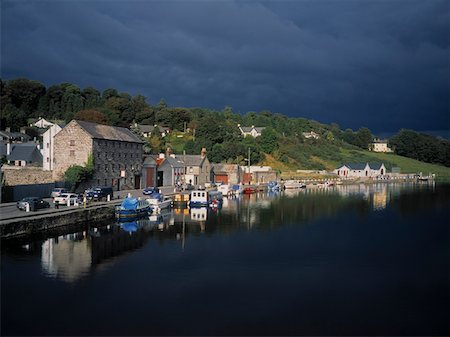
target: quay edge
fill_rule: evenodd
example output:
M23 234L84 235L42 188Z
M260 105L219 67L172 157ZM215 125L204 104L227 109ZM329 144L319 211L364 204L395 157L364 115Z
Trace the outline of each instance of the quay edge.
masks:
M76 209L66 212L62 212L38 215L24 218L19 218L1 221L0 222L0 235L1 239L8 239L19 238L72 226L82 225L91 222L96 222L96 223L114 220L114 205L111 204L93 207Z

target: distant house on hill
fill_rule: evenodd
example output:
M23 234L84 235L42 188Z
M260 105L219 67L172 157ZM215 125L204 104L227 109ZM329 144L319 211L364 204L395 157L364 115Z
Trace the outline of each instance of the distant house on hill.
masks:
M55 124L41 117L39 117L39 119L35 122L30 124L30 127L32 127L34 126L38 128L46 128L55 125Z
M386 174L386 169L383 163L370 163L372 164L366 163L351 163L349 164L345 164L338 168L332 172L336 174L341 177L374 177Z
M377 152L381 152L390 153L394 151L388 146L388 140L384 140L376 138L375 138L373 142L369 144L369 150L372 151Z
M155 124L156 125L147 125L134 123L131 127L139 131L142 136L146 138L151 137L155 130L155 129L159 130L160 137L164 137L170 133L170 129L167 127L160 126Z
M319 139L320 137L321 136L313 131L309 131L311 132L303 132L302 134L304 138L308 139L312 138L315 139Z
M251 136L255 138L259 136L261 136L262 132L265 128L266 127L256 127L253 125L250 127L245 127L238 124L238 127L241 133L244 137L247 136Z

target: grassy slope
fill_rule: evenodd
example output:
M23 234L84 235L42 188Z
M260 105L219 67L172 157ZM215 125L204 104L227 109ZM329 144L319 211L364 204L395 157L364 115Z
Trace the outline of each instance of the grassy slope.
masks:
M318 155L309 155L307 162L291 162L287 165L280 162L271 156L267 155L265 160L263 161L263 165L268 165L282 172L291 172L300 169L311 169L315 167L317 169L325 169L330 171L345 163L366 162L383 162L389 170L393 167L400 167L402 173L417 173L421 172L425 175L432 173L436 174L438 180L443 181L450 181L450 168L444 166L426 163L393 154L369 152L369 151L340 148L338 153L334 153L332 158L324 154Z

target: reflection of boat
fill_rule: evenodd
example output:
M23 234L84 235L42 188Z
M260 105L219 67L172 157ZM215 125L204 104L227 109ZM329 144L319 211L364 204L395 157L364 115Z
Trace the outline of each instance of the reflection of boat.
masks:
M191 209L190 213L191 217L191 220L196 221L206 221L208 212L208 209L205 207L197 207L199 208L195 208Z
M284 189L294 189L305 188L306 186L305 184L295 180L287 180L284 184Z
M134 222L126 222L120 223L120 226L124 231L132 233L137 231L139 226L138 226L137 222L133 221Z
M162 209L166 209L172 206L172 200L171 198L158 193L154 193L150 198L146 200L147 202L150 206L153 212L160 212Z
M188 203L189 203L190 195L185 193L179 193L175 195L173 201L173 206L176 208L182 208L187 207Z
M145 216L151 213L152 211L148 202L144 200L139 200L135 198L125 198L120 206L116 206L115 211L116 217L122 220L130 220Z

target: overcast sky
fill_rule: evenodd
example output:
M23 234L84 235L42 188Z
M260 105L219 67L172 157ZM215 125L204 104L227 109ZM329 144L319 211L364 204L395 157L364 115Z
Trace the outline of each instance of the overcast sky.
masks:
M320 1L97 1L15 1L1 0L1 79L24 77L50 85L69 81L83 87L92 85L101 91L109 87L133 94L142 93L152 105L164 97L170 106L198 106L221 109L228 105L240 112L268 110L327 123L337 122L344 129L366 126L375 132L395 131L402 127L420 130L450 130L450 13L448 0Z

